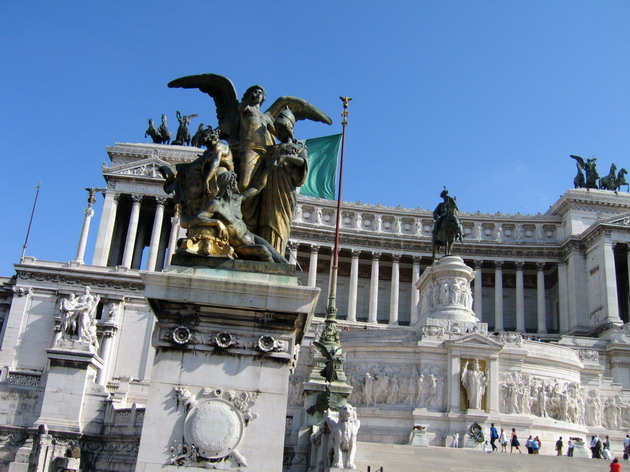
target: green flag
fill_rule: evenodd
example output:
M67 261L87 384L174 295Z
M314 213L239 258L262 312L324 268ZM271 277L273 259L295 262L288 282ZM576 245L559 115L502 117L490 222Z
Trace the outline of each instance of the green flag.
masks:
M307 178L300 190L300 194L306 196L335 200L336 196L336 185L337 163L339 150L342 134L336 134L334 135L321 137L306 140L306 145L308 149L308 154L309 166Z

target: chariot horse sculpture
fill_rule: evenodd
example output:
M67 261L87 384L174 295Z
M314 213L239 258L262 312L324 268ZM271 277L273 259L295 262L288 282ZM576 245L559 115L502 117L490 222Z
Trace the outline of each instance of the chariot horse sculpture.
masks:
M439 252L441 247L444 247L444 256L450 255L454 241L457 239L463 244L463 230L462 225L457 215L458 209L456 199L449 196L446 188L440 195L444 200L435 209L433 214L435 221L432 237L433 261L437 252Z

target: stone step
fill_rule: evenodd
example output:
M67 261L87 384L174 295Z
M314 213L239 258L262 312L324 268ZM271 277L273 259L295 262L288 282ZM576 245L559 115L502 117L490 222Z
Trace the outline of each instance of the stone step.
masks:
M515 453L489 453L478 450L460 448L456 449L443 447L424 447L363 442L359 442L357 446L356 463L358 472L366 472L368 465L375 472L382 466L384 472L417 472L417 470L447 472L495 471L507 472L539 471L550 472L603 472L608 470L611 461L563 456L529 455L525 452L521 454ZM630 467L630 463L626 462L622 466Z

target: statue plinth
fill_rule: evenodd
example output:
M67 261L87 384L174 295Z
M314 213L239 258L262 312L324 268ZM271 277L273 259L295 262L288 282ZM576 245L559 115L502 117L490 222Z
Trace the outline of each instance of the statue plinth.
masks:
M98 372L103 368L103 360L95 353L92 344L80 341L60 339L53 348L47 350L50 365L47 375L47 381L40 416L35 423L37 425L46 424L50 431L72 433L80 433L92 418L82 418L83 405L89 383L94 383ZM104 396L108 395L103 391ZM68 379L72 379L71 383Z
M169 466L183 466L195 470L211 468L265 472L282 468L284 433L290 370L293 366L304 334L308 329L319 293L318 288L300 286L296 277L280 273L278 265L241 261L237 264L252 264L258 271L239 270L231 261L212 260L216 268L202 267L191 259L189 267L172 265L166 272L142 273L146 297L157 318L153 336L155 355L136 470L145 472L163 470Z
M472 293L469 285L474 279L476 272L466 265L459 256L446 256L436 261L426 269L418 281L416 286L420 292L420 323L423 324L429 318L462 322L479 322L472 309Z

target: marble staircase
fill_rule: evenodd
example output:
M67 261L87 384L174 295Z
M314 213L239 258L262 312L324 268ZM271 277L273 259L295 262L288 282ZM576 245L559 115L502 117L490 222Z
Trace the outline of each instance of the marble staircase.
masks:
M363 442L359 442L357 446L356 464L358 472L366 472L369 465L372 472L377 472L382 465L384 472L416 472L420 470L434 472L459 472L482 471L520 472L528 471L561 472L600 472L609 470L610 461L582 458L559 457L548 455L533 455L513 453L487 453L479 450L446 448L442 447L423 447ZM623 462L620 454L619 457L623 468L630 468L630 462Z

